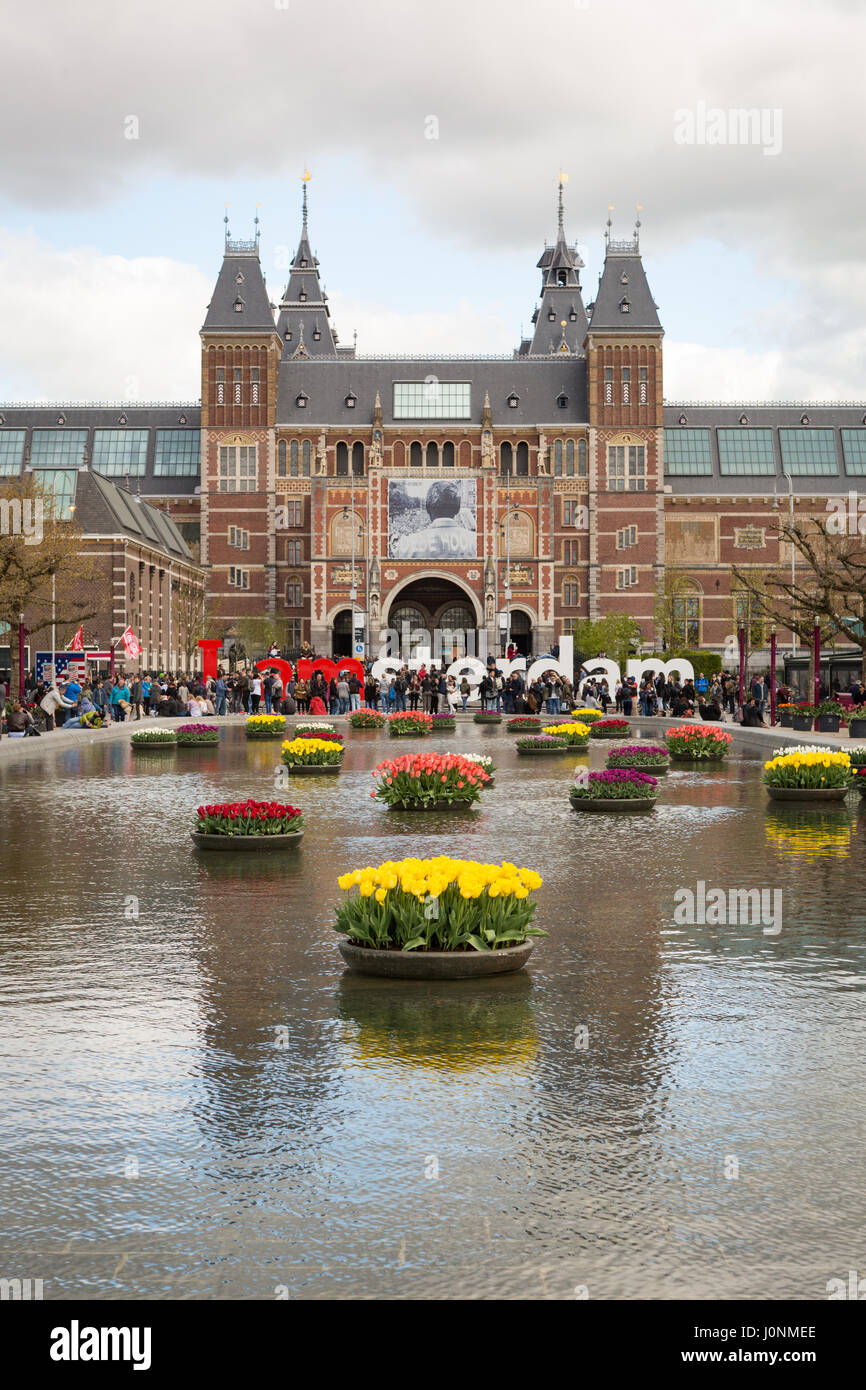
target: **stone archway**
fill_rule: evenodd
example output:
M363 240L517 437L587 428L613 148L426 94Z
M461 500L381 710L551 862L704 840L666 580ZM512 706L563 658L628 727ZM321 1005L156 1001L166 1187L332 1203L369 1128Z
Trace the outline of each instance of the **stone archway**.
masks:
M382 627L394 629L400 636L400 648L406 647L405 635L425 628L430 634L432 651L440 650L446 663L468 653L475 656L479 651L479 632L484 630L482 602L465 581L443 572L432 571L421 574L415 574L398 584L388 593L383 604Z
M443 571L430 570L420 574L416 573L397 583L382 599L382 624L388 625L392 608L397 600L417 607L427 614L431 621L447 606L468 601L473 612L476 628L484 628L484 618L482 601L466 581Z

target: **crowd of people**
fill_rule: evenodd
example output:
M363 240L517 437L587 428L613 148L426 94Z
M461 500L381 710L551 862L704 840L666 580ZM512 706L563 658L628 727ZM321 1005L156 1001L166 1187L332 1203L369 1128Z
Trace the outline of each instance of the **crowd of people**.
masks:
M330 680L319 670L308 679L291 679L285 683L278 669L243 668L212 678L176 673L116 674L84 683L60 679L53 688L30 673L26 679L24 701L10 700L7 686L0 679L0 711L5 711L6 732L12 737L34 736L53 728L99 728L115 722L138 721L151 717L188 717L193 720L234 714L307 713L314 716L345 715L365 705L386 713L421 710L432 714L466 710L474 691L467 678L456 679L434 663L412 672L406 664L398 672L375 677L369 664L363 682L353 671L338 670ZM738 676L724 673L684 680L649 671L639 682L628 676L610 685L607 679L594 676L576 684L552 668L528 684L524 674L516 671L504 677L491 657L477 692L482 709L508 715L557 715L577 707L596 708L606 714L699 718L705 722L730 720L748 726L766 726L770 699L769 680L760 674L751 679L741 707ZM777 687L777 705L793 699L795 694L784 685Z

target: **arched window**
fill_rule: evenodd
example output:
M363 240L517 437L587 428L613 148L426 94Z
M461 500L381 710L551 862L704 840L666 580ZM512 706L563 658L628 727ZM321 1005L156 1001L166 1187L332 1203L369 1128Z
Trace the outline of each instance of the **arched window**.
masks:
M529 445L525 442L519 442L517 446L516 455L516 472L517 476L528 476L529 472Z
M455 450L453 442L447 441L442 445L441 454L441 465L444 467L454 467L455 461Z
M304 440L302 446L302 472L304 477L309 477L311 468L311 442L308 440Z
M554 442L554 449L553 453L554 461L554 474L561 477L563 469L563 443L561 439Z
M434 441L429 441L426 447L426 456L425 461L427 467L438 467L439 461L439 455L438 446Z
M365 524L358 512L352 512L347 509L341 509L332 518L330 524L330 555L334 557L347 558L351 557L354 543L354 553L357 561L365 556Z
M747 590L734 588L731 593L734 620L737 631L742 627L746 627L748 644L752 647L759 647L765 645L767 638L767 624L760 611L756 595L750 594ZM693 588L697 592L697 585L693 583ZM691 646L698 646L696 640Z
M511 560L535 557L535 524L530 514L520 509L510 508L504 513L499 528L499 554L502 559L510 555Z
M415 467L420 467L422 463L423 454L421 442L415 441L410 446L410 466Z
M565 476L574 476L574 441L569 439L566 443L565 456Z
M129 602L130 606L134 605L135 601L136 586L135 585L135 575L133 571L129 571L129 582L128 586L129 596Z
M587 476L587 445L585 439L578 440L578 476Z
M336 446L336 474L339 476L348 476L349 472L349 462L348 447L345 442L338 442Z
M277 472L279 476L286 476L287 470L287 446L285 440L280 440L278 444L278 453Z
M575 608L579 606L580 600L580 588L578 578L576 574L569 574L564 577L562 588L562 602L564 607L569 608Z
M364 444L360 441L354 441L352 448L352 471L353 475L363 475L364 471Z
M426 628L428 622L427 615L414 605L398 603L391 609L388 620L388 626L400 633L404 623L408 624L410 632Z
M289 456L289 475L293 477L299 476L299 442L296 440L292 440L290 445Z
M503 475L511 475L513 472L513 452L511 442L504 442L500 447L500 473Z

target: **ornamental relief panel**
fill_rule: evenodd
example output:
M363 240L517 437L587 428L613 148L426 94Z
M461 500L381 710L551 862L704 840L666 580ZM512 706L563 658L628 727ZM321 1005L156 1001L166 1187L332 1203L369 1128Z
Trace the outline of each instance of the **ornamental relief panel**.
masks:
M719 562L719 530L717 517L701 518L665 518L665 564L675 564L710 562Z

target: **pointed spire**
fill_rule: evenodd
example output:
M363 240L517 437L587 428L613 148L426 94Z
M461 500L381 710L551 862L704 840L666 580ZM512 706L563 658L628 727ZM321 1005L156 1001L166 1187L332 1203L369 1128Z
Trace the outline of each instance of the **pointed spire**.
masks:
M558 200L558 241L565 243L564 218L564 204L563 193L564 183L568 181L568 176L560 168L559 175Z

